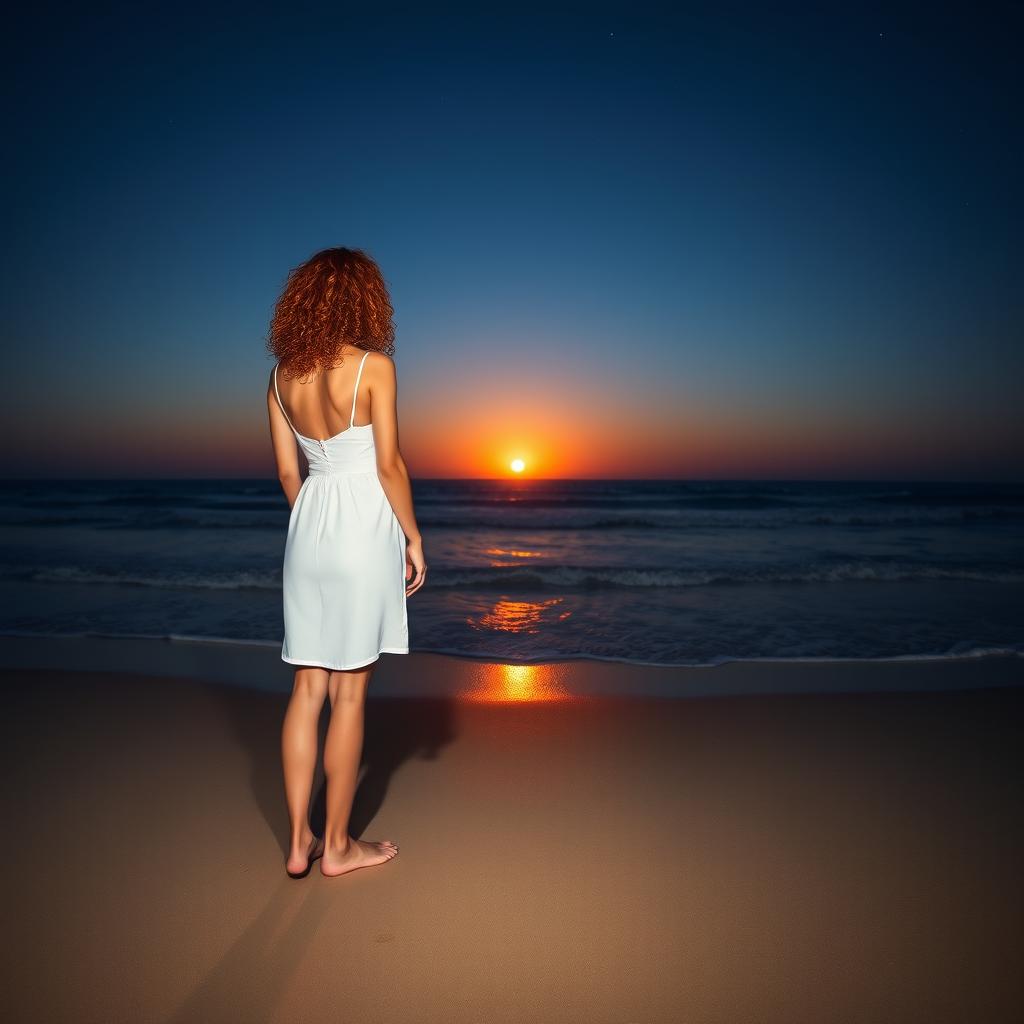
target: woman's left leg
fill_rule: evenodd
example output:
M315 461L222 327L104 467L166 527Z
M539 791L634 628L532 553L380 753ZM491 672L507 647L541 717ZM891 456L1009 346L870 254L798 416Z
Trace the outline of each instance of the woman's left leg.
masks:
M290 824L290 849L286 867L289 872L298 873L306 870L311 856L322 850L322 840L315 837L309 825L309 809L318 753L317 746L317 728L323 705L327 697L329 673L327 669L314 667L300 667L295 672L293 688L282 726L281 744L285 791Z

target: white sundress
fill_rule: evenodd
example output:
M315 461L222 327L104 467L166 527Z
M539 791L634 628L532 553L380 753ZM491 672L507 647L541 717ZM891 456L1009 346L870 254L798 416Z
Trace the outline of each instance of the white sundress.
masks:
M290 513L282 570L284 630L281 659L289 664L339 670L361 668L377 660L380 653L409 654L404 533L378 478L372 424L354 425L356 398L367 351L361 359L354 387L349 427L325 441L307 437L296 431L282 403L277 385L277 364L274 369L274 388L278 403L310 465Z

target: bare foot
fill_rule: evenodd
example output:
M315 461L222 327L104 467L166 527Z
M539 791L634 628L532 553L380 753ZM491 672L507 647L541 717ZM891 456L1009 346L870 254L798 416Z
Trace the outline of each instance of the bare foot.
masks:
M327 877L333 877L360 868L380 864L394 857L398 851L398 846L389 840L377 842L366 842L349 837L349 846L345 852L325 848L321 864L321 873Z
M301 878L307 875L313 861L324 853L323 839L310 833L303 847L292 849L286 862L286 869L289 875L294 878Z

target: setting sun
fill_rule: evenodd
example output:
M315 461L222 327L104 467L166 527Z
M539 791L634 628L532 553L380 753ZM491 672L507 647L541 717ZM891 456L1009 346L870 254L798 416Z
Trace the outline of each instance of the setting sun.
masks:
M520 458L516 458L511 461L510 466L511 470L516 473L522 472L525 468L525 464L524 460Z

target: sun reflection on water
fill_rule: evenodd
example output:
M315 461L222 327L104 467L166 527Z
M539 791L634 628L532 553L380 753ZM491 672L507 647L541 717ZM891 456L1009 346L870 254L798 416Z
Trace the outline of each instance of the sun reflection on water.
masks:
M512 664L480 665L474 673L474 687L460 695L460 699L472 702L491 703L519 703L564 701L575 699L563 683L561 667L556 664L520 665Z
M479 616L466 618L467 624L472 628L478 630L488 630L501 633L537 633L543 618L553 609L564 602L565 598L557 597L540 601L514 600L501 597L490 609ZM567 610L554 614L556 620L561 621L571 616L572 612Z
M509 567L521 564L518 560L544 557L541 551L513 549L505 549L493 547L485 550L484 554L491 556L490 567Z

